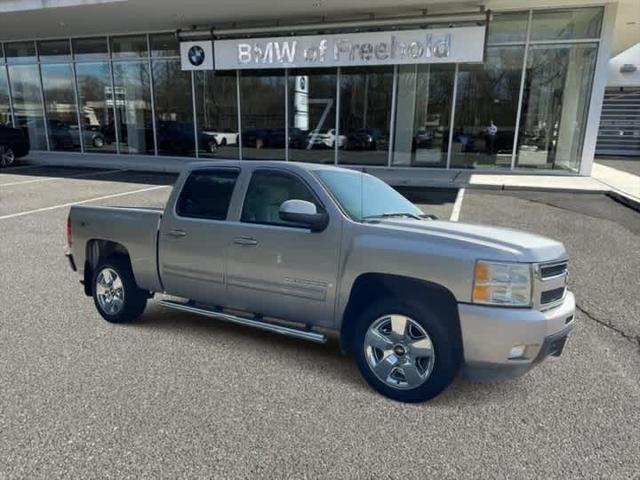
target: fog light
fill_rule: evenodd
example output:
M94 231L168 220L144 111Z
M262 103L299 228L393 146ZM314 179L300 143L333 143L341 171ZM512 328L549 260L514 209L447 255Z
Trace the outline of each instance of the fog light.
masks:
M527 345L517 345L513 347L512 347L509 354L509 359L520 359L525 357L526 349Z

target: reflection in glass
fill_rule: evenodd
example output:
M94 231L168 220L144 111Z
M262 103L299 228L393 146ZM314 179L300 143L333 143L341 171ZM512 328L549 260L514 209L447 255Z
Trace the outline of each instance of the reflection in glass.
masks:
M16 126L22 129L29 140L31 150L46 150L47 146L44 127L43 109L40 88L40 81L38 65L11 65L9 68L9 75L12 88L13 102Z
M193 119L193 105L191 91L191 77L190 72L181 70L180 60L154 60L152 65L154 86L156 121L156 138L159 155L195 156L195 133Z
M531 40L535 41L540 40L595 39L599 38L602 20L603 11L603 7L591 7L574 9L534 11L533 14L531 32Z
M529 12L493 13L493 18L489 23L487 35L487 42L490 44L494 43L515 42L524 42L526 39L526 34Z
M524 46L512 47L488 47L484 64L463 64L459 65L458 83L451 160L451 168L476 168L493 167L510 168L513 148L515 127L524 53Z
M27 41L25 42L19 42L5 43L4 46L7 63L13 64L22 63L32 63L37 61L35 45L34 41Z
M391 119L391 110L393 75L393 69L389 67L376 67L364 70L360 68L345 68L341 70L340 85L340 109L338 145L340 150L338 160L340 164L388 165L388 143Z
M336 134L335 130L336 102L336 69L319 69L290 70L288 80L289 116L289 129L288 136L290 160L320 163L334 163Z
M98 152L115 152L115 126L110 71L107 63L76 63L76 71L80 112L80 121L85 151Z
M195 90L197 121L199 130L200 144L199 156L233 159L239 158L239 136L238 131L236 71L196 71L195 76Z
M44 64L41 68L48 130L50 150L80 150L80 134L78 124L75 96L73 85L73 73L71 64Z
M517 158L517 167L578 170L586 125L586 120L597 51L597 44L587 44L569 45L548 45L531 47L528 57Z
M113 58L138 58L147 56L147 42L146 35L137 35L133 36L111 37L111 54Z
M12 126L12 121L10 104L9 97L9 91L6 70L3 66L0 70L0 125Z
M41 62L67 62L71 61L70 46L70 41L66 39L64 40L60 40L44 41L38 42L38 53Z
M271 70L265 71L259 70L257 71L242 71L240 78L241 117L242 131L241 139L242 145L242 158L247 159L285 159L285 80L284 71L278 70Z
M179 42L174 33L164 33L162 34L154 34L150 35L150 42L151 56L155 57L180 56L180 49Z
M72 40L74 58L79 61L98 60L106 59L108 56L108 52L107 39L104 37L96 37L94 38L81 38Z
M405 65L399 66L394 148L393 165L408 165L446 168L452 98L455 70L454 65L437 65Z
M150 88L150 80L147 62L113 62L116 114L121 153L138 154L154 154L153 127Z

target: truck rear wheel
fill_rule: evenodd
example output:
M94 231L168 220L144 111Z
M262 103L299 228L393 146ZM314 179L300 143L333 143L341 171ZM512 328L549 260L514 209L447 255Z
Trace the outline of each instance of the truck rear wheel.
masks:
M133 321L141 316L146 306L148 296L148 292L138 288L127 260L120 257L111 257L100 262L94 273L92 287L94 302L99 313L107 321L113 323L125 323Z
M371 387L380 393L395 400L412 403L426 401L440 394L453 380L459 371L461 358L457 337L444 319L440 319L423 304L411 300L383 299L362 312L357 322L353 348L360 372Z

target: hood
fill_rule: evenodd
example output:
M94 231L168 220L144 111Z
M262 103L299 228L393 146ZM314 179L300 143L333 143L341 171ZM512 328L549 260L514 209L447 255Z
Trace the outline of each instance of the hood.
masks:
M495 258L484 258L488 260L499 260L512 254L514 260L520 262L545 262L566 258L566 251L562 243L552 239L534 234L505 228L445 221L434 221L426 220L422 221L407 219L383 219L378 223L382 226L405 231L440 237L441 240L451 239L453 241L466 243L480 247L483 255L487 255L487 250L495 250Z

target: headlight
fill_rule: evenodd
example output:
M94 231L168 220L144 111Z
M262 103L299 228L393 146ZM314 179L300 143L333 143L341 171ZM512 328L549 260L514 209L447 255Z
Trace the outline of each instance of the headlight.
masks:
M475 267L472 299L474 303L509 306L531 306L531 264L514 263L492 262L478 260Z

